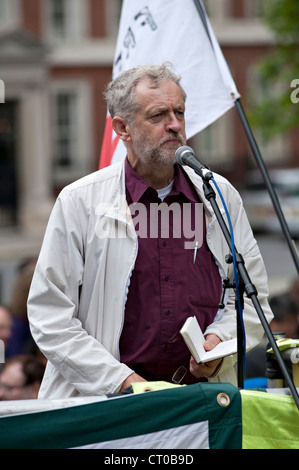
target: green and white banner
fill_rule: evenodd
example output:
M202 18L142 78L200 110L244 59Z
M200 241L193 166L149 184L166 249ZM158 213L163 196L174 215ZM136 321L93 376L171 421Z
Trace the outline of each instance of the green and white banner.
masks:
M162 463L155 459L175 459L171 463L190 464L196 462L190 449L299 449L299 413L293 398L289 395L256 390L239 390L231 384L223 383L206 383L187 386L176 386L162 382L135 384L133 394L123 395L116 397L84 397L62 400L31 400L0 402L0 449L100 449L104 450L103 463L112 464L128 463L132 466L136 465L137 460L123 460L120 456L125 455L124 459L134 459L140 449L156 449L160 451L148 454L148 458L154 459L151 463L156 464Z
M0 420L0 449L55 449L78 448L122 449L239 449L242 445L242 430L241 399L239 391L230 384L209 384L205 383L132 394L64 408L16 415L2 416Z

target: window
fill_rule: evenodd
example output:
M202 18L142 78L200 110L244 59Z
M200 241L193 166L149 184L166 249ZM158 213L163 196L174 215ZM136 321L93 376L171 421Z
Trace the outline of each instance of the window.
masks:
M65 38L67 34L67 19L66 0L50 0L49 5L49 19L52 31L56 35L60 38Z
M106 34L109 39L110 38L116 39L118 34L123 0L107 0L105 6L105 10Z
M52 166L54 181L59 183L73 180L82 176L91 170L92 166L92 157L93 153L91 131L91 103L89 83L83 80L79 81L74 80L58 81L58 80L51 83L51 113L52 145Z
M258 129L254 129L255 137L258 143L259 149L266 163L273 163L283 161L289 153L289 145L287 137L283 136L272 137L270 140L266 140L261 136L261 132ZM274 96L279 91L280 85L276 83L275 87L270 87L264 83L260 77L254 64L248 69L249 82L249 91L253 105L264 97Z
M224 165L228 168L228 164L233 164L233 140L232 121L231 114L228 112L198 134L192 138L192 146L196 149L196 153L202 162L213 167L213 165L221 166Z
M87 16L88 3L84 0L47 0L44 2L45 32L47 40L51 43L68 43L82 40L87 34Z
M260 18L262 11L264 0L245 0L245 4L244 8L245 12L245 16L248 18Z
M208 16L211 21L218 20L216 21L222 20L228 17L229 13L229 0L221 0L221 2L218 1L220 0L204 0L203 2L206 12Z
M19 0L1 0L0 3L0 26L1 30L6 29L11 29L15 28L19 26L20 18L20 4Z
M76 142L76 100L77 96L73 93L67 93L63 92L57 94L55 97L55 101L54 105L55 113L54 152L54 166L71 167L74 162Z
M16 163L17 159L17 141L18 137L17 114L17 107L18 105L16 101L7 100L7 102L0 104L0 190L0 228L13 226L17 224L18 187L17 180L17 167Z

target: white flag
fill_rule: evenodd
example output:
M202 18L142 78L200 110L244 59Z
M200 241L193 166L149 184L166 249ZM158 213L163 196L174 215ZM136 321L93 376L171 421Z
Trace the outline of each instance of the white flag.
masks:
M113 78L117 77L120 73L133 67L146 64L161 64L165 62L171 62L174 67L174 72L183 77L181 82L187 94L186 109L186 137L190 138L215 121L232 107L236 99L240 97L202 4L200 0L198 2L204 14L204 20L200 15L193 0L124 0L122 9L114 62L113 69ZM120 160L125 156L125 147L112 130L110 115L107 119L100 162L100 168Z

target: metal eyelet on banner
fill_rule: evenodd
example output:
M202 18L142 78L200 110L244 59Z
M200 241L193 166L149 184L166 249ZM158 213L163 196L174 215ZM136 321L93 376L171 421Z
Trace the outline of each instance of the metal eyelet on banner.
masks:
M230 404L230 400L229 396L225 393L219 393L217 396L217 401L220 406L225 407L229 405Z

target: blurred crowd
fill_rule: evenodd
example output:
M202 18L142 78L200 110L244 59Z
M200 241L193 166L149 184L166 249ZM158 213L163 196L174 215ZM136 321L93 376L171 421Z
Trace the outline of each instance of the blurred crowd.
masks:
M5 347L5 362L0 364L0 400L20 400L37 398L39 389L43 376L46 364L46 359L36 345L31 335L27 315L27 299L36 261L35 259L27 259L22 262L18 268L7 305L0 305L0 337ZM270 325L273 333L284 333L287 338L299 339L299 279L294 279L287 292L270 297L270 304L275 317ZM246 378L257 377L265 377L267 337L265 337L259 346L247 354L246 365Z
M27 300L30 286L36 262L36 259L25 259L18 267L7 304L5 305L0 305L0 339L4 348L4 363L0 363L0 400L15 400L36 399L43 376L46 364L46 359L42 354L36 345L31 335L27 315Z
M274 317L270 324L270 328L276 339L283 337L290 339L299 339L299 279L295 279L291 284L289 289L285 292L270 297L269 301ZM266 334L259 345L248 353L246 359L246 373L245 378L247 381L254 380L252 384L258 385L258 382L261 387L266 387L267 381L267 352L269 341ZM257 378L262 380L260 382L254 379Z

